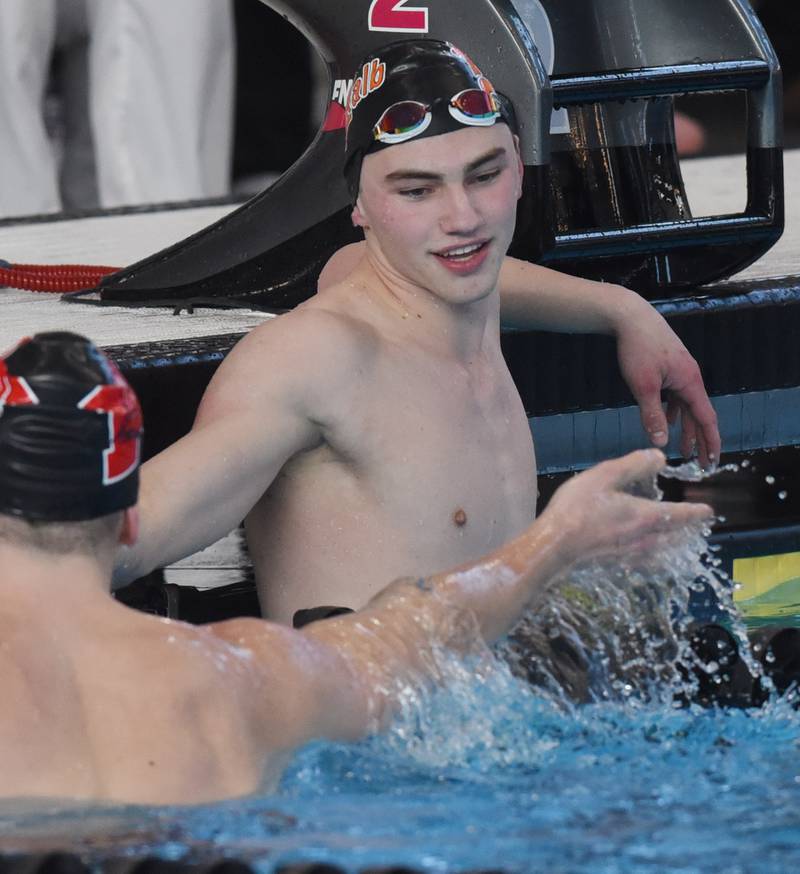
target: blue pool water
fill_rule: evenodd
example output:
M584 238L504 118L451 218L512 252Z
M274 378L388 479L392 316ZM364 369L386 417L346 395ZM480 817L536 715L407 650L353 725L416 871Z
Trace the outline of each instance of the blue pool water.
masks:
M680 707L672 702L686 682L672 665L688 657L674 628L709 585L724 604L729 595L701 558L705 545L701 532L687 532L685 538L654 551L646 566L591 567L562 579L528 621L534 637L579 629L593 664L588 704L572 705L544 663L545 692L515 678L506 661L483 649L462 661L441 654L437 669L449 682L436 694L423 687L410 691L402 714L388 736L350 747L316 744L297 753L276 794L197 807L171 808L68 808L57 804L27 808L11 802L0 808L0 850L70 848L89 858L151 854L174 859L230 856L250 861L265 873L287 864L324 860L354 872L368 866L404 865L431 872L494 870L580 874L701 874L786 874L800 868L800 713L791 694L753 710ZM634 640L645 623L648 638Z
M419 757L401 754L393 744L368 743L354 748L317 745L298 754L277 795L192 808L41 812L3 817L0 834L6 847L9 835L65 836L60 845L86 846L81 836L91 835L95 855L156 853L169 858L184 858L190 852L254 859L265 873L284 863L324 859L354 871L370 864L406 864L432 872L504 867L508 871L637 874L641 872L758 872L782 874L796 870L800 861L800 726L797 712L780 702L758 712L677 710L658 705L594 704L568 714L509 686L504 716L495 727L494 748L466 743L467 725L455 725L452 737L442 739L442 765L430 763L435 750L424 745ZM525 728L503 722L513 714Z

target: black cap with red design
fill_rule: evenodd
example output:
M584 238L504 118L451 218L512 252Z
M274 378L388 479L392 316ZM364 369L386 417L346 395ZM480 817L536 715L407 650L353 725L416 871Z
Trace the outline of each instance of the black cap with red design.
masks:
M142 418L140 406L134 392L114 364L86 338L69 332L47 332L24 340L0 361L0 513L38 521L82 521L96 518L131 507L137 502Z
M433 39L412 39L391 43L365 59L359 67L347 96L346 115L345 175L351 195L356 198L362 161L367 153L421 137L433 136L470 127L490 126L502 121L516 133L516 120L511 102L497 91L473 61L462 51L450 43Z

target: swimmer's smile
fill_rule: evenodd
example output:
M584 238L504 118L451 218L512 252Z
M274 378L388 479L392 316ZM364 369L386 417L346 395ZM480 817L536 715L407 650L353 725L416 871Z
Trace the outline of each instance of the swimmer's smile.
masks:
M477 271L482 267L489 255L491 240L484 240L466 245L453 246L433 253L437 260L450 271L459 275L467 275Z

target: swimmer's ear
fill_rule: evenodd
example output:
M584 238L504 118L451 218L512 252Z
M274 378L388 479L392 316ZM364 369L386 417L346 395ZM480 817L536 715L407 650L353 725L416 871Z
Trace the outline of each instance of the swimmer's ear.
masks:
M139 535L139 518L138 507L134 506L123 510L123 520L122 527L119 538L121 544L127 546L133 546L138 541Z
M351 218L352 222L355 227L367 228L368 225L360 204L360 198L358 198L351 213Z

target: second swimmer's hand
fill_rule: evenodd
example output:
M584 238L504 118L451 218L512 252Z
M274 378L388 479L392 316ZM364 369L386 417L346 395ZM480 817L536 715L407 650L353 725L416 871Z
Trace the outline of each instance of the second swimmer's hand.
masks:
M599 464L563 484L552 497L543 515L561 536L563 559L569 563L603 556L621 554L646 548L657 535L679 530L688 525L711 520L713 509L705 504L663 502L633 495L629 491L638 484L651 482L666 463L664 455L658 450L641 450L617 459Z

